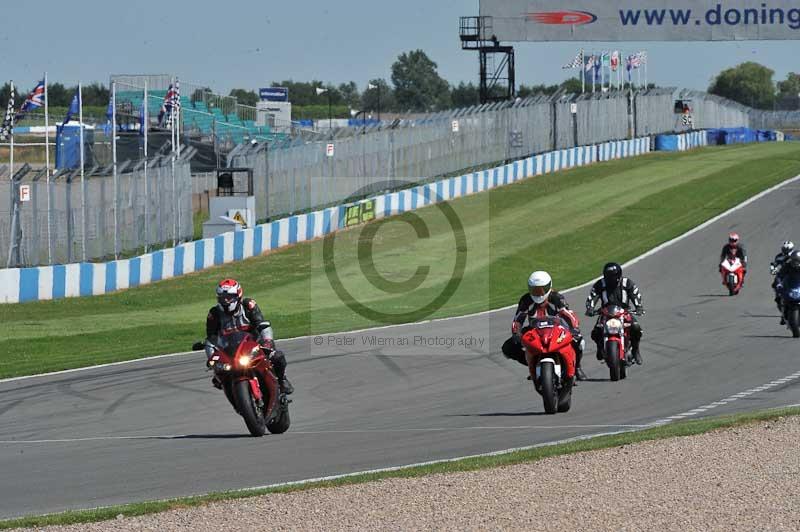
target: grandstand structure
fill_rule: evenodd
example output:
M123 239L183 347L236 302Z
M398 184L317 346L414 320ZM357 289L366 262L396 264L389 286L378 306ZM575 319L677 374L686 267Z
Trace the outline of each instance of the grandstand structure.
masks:
M291 132L291 124L256 125L256 108L238 103L235 97L218 95L202 85L180 81L180 101L181 113L180 122L181 134L184 138L212 142L217 146L228 150L237 145L254 140L260 142L272 142L287 138ZM147 114L149 127L165 126L158 123L158 118L170 86L175 78L169 75L111 75L110 82L116 84L117 113L122 127L128 126L135 129L140 122L146 90L147 94Z

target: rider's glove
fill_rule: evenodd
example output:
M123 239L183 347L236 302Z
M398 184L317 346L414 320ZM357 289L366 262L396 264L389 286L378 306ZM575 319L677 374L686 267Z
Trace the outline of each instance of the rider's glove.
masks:
M511 331L512 329L512 335L518 335L521 327L519 322L515 320L512 323Z
M646 310L642 307L638 307L635 312L637 316L642 316L646 314Z
M778 269L775 265L770 265L770 271L771 275L775 275L777 273Z
M204 344L204 350L207 357L207 359L209 359L213 356L215 352L215 348L213 344L209 341L207 340Z
M269 351L274 351L275 347L274 342L271 338L264 338L259 341L261 347Z

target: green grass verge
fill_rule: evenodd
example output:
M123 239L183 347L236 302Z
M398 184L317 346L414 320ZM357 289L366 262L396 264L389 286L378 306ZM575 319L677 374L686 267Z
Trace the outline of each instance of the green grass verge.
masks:
M284 493L357 484L395 478L414 478L430 475L480 470L538 461L546 458L669 438L690 436L717 430L742 426L789 416L800 416L800 408L785 408L773 410L678 422L649 429L581 440L491 456L477 457L381 472L354 475L326 481L302 483L272 488L220 492L199 496L130 504L116 506L0 521L0 529L62 525L103 521L114 519L118 516L132 517L175 509L195 507L217 501L249 498L274 493Z
M800 173L800 145L775 143L699 150L680 154L661 154L601 164L543 176L448 203L464 228L466 262L460 285L449 285L458 253L450 224L437 205L336 234L334 258L324 259L322 241L302 244L268 255L106 296L0 306L0 350L10 356L0 357L0 377L46 372L184 350L204 335L204 319L214 300L213 288L221 277L237 277L248 295L258 299L280 338L337 331L476 312L513 304L524 290L526 278L533 269L546 269L554 275L556 289L578 285L596 276L604 262L613 259L622 263L680 234L769 187ZM394 315L382 321L362 316L348 308L333 290L326 274L335 271L346 289L369 308ZM441 292L449 299L433 314L421 310ZM419 236L410 225L422 220L429 233ZM371 248L374 264L363 258Z

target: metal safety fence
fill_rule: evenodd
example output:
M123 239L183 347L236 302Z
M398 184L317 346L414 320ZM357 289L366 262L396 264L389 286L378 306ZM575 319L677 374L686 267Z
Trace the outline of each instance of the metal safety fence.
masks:
M672 89L657 89L633 94L621 91L580 95L558 94L551 97L539 96L448 111L375 126L354 127L304 135L282 142L240 144L228 155L229 166L253 168L255 177L256 214L259 219L274 218L334 203L348 196L337 180L360 179L364 188L396 178L428 179L469 169L518 159L535 153L662 133L682 133L692 129L749 126L748 109L727 100L702 93ZM693 121L687 122L675 106L676 97L692 101Z
M102 168L87 169L82 182L77 169L54 173L48 186L44 170L26 170L25 166L15 173L15 178L0 181L0 267L60 264L130 255L154 247L160 247L191 239L193 235L191 176L188 162L181 160L176 163L173 175L171 157L159 157L148 161L146 176L144 160L134 166L129 163L123 165L115 186L113 177ZM15 218L15 205L19 213Z

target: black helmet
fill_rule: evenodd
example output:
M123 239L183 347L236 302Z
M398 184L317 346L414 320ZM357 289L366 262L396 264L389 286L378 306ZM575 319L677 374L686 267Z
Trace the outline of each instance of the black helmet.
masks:
M603 279L604 279L606 288L610 290L615 290L619 284L622 278L622 267L617 263L607 263L603 269Z
M786 262L792 269L800 271L800 250L795 250L790 253L788 257Z

